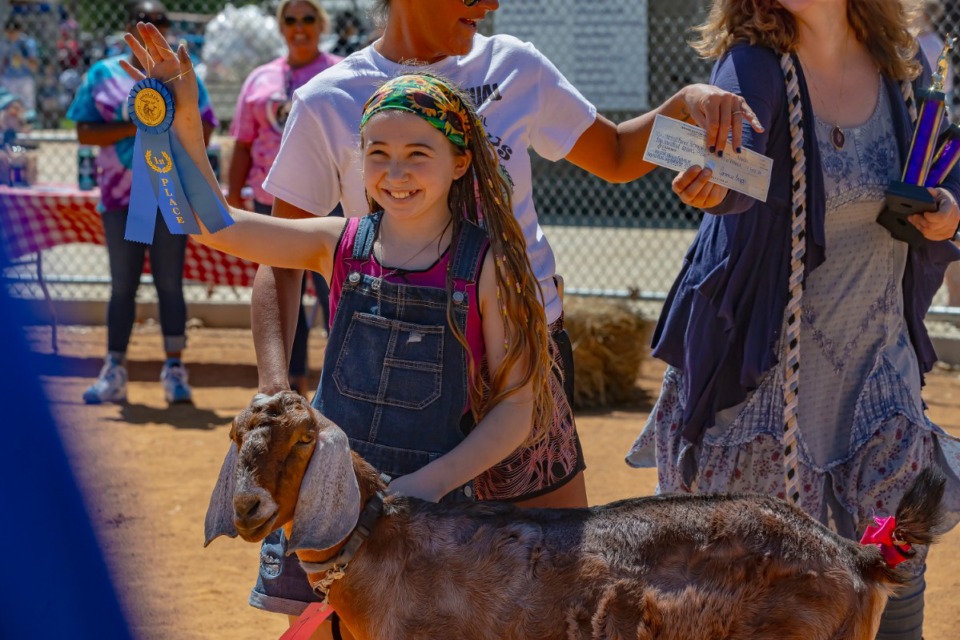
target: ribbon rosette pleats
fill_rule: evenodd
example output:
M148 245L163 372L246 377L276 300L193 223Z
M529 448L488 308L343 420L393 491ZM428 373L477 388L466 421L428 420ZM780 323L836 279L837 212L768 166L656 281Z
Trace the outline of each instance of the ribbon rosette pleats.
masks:
M890 567L894 567L898 564L911 558L914 554L910 545L897 540L895 535L896 529L896 520L894 516L883 518L875 517L876 526L871 525L867 526L860 541L863 545L875 545L880 549L884 559Z
M135 84L128 99L129 113L137 128L133 157L131 195L125 236L127 240L150 244L153 239L158 208L170 232L174 234L200 234L200 229L194 215L198 216L208 231L216 232L234 222L215 192L173 133L174 103L172 94L160 81L147 77Z

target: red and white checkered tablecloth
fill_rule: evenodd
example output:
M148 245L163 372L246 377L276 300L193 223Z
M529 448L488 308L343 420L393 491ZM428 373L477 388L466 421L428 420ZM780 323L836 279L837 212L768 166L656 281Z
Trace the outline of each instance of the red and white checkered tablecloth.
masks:
M36 185L24 188L0 186L0 231L3 237L3 243L11 260L62 244L81 243L106 244L100 215L96 209L99 199L99 190L83 191L70 187ZM219 285L252 286L257 267L254 263L219 252L190 240L187 246L184 275L187 280ZM149 272L149 261L145 261L145 272ZM156 224L164 224L161 219Z

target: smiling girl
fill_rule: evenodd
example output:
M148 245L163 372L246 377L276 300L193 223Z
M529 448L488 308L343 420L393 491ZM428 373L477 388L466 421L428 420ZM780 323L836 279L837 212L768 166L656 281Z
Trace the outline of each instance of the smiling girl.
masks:
M742 125L738 112L751 113L742 98L703 84L683 88L657 109L617 125L607 120L535 46L504 34L488 37L478 34L478 24L500 6L496 0L376 0L385 19L383 37L319 75L295 93L291 113L277 157L263 187L276 198L272 215L291 218L323 216L339 203L348 218L368 213L360 157L355 152L363 105L379 84L400 74L426 68L456 82L472 97L498 161L511 178L513 212L523 233L529 258L542 292L541 303L554 341L559 345L564 383L572 390L574 376L570 341L563 327L562 304L556 283L556 257L540 225L533 199L532 168L528 148L552 162L564 158L608 181L623 182L639 178L654 167L641 161L655 114L695 120L709 129L709 146L722 150L732 130L732 147L739 147ZM550 428L551 445L540 451L558 452L553 461L536 458L536 451L506 462L491 473L498 495L531 506L561 507L587 506L583 472L585 465L576 435L560 422ZM258 271L252 298L252 325L257 353L260 392L271 394L287 386L286 366L293 333L299 272L265 267ZM712 203L714 190L697 168L681 197L701 207ZM550 467L548 476L539 472Z
M528 258L522 232L513 214L511 188L477 113L464 92L432 74L401 75L381 86L365 105L360 124L360 155L368 215L356 218L283 219L232 209L235 224L213 235L204 233L198 241L246 259L286 268L315 270L330 279L333 320L316 405L349 435L352 448L381 471L394 477L389 490L430 500L463 501L495 497L495 490L483 473L516 451L544 448L549 424L562 423L572 433L572 415L554 368L548 325L542 310L540 287ZM197 109L189 107L196 88L185 51L174 55L156 29L143 25L154 77L167 78L176 100L175 130L190 154L215 185L196 127ZM267 594L260 584L253 597L292 614L315 597L302 574L274 571L272 589L282 586L282 596ZM548 478L554 469L539 470Z

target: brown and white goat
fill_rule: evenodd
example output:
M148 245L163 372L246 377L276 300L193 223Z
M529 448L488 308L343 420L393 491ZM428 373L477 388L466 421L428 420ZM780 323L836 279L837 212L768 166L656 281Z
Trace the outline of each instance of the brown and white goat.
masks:
M387 496L381 517L328 596L348 630L359 640L454 639L463 640L694 639L873 640L887 598L905 578L885 563L878 548L845 540L785 502L765 497L668 495L624 500L589 509L521 509L502 503L443 505L400 496ZM207 543L222 533L256 541L284 525L293 550L307 563L331 558L355 526L364 502L384 487L375 470L350 450L344 433L295 394L286 392L257 403L239 415L230 434L235 443L223 466L207 515ZM940 472L926 470L903 499L896 512L899 538L914 544L930 544L944 485Z

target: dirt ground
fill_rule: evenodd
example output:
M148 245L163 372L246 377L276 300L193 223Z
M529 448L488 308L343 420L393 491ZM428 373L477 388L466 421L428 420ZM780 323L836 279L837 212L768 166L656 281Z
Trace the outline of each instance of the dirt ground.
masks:
M203 520L210 493L227 447L230 420L254 395L256 382L255 360L249 331L191 328L186 358L195 395L195 406L166 407L158 380L161 365L161 338L155 325L140 325L135 332L130 353L129 404L86 407L79 398L100 367L106 334L103 328L62 327L58 336L59 355L52 355L49 328L29 330L30 345L43 356L44 381L78 477L88 496L88 506L136 637L144 639L276 639L286 627L286 619L254 609L245 604L257 570L258 546L223 538L203 549ZM646 362L638 383L644 393L634 407L577 415L588 465L587 484L591 505L653 492L655 472L629 469L621 460L642 425L659 386L662 367L654 361ZM926 640L957 638L957 598L960 593L960 527L931 551L928 573ZM960 372L941 369L929 376L925 394L931 418L953 434L960 436ZM315 367L322 359L323 339L316 331L311 338L311 361Z

